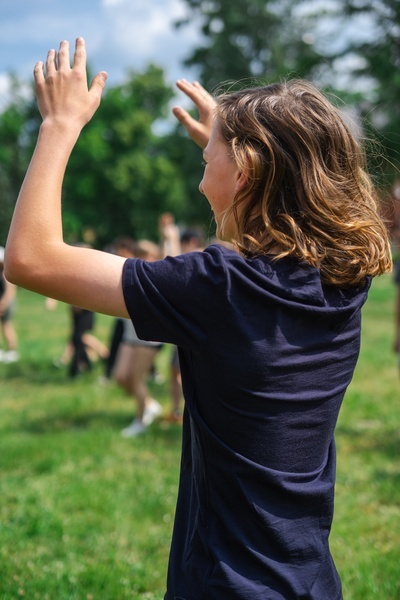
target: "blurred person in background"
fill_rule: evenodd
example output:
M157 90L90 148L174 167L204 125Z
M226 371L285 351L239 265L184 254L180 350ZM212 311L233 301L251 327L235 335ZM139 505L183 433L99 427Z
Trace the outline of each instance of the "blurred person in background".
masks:
M136 407L135 416L130 425L123 429L121 433L123 437L135 437L146 432L147 428L162 411L162 408L158 401L151 397L148 386L148 380L153 369L158 351L162 348L162 344L156 341L147 341L139 339L131 319L123 319L124 323L122 339L117 354L113 374L116 381L134 400ZM160 259L160 250L157 245L147 240L143 240L136 243L134 252L135 257L150 262Z
M114 320L109 343L109 351L108 356L105 361L105 367L104 374L99 379L99 383L104 385L111 380L119 348L123 338L125 319L117 318ZM125 236L121 236L114 239L110 249L112 253L125 258L130 258L134 257L135 247L135 243L132 238Z
M5 251L4 247L0 247L0 322L3 339L5 344L5 348L0 350L0 362L7 363L12 363L19 360L18 345L18 339L13 320L13 314L15 305L16 291L16 286L5 279L4 272L4 259Z
M202 251L205 246L205 242L204 237L198 229L192 228L184 229L181 234L177 225L176 225L174 216L170 213L164 213L159 220L159 231L162 257L170 256L174 256L195 251ZM177 346L173 346L171 354L169 373L169 385L171 401L171 407L170 411L164 421L171 423L182 424L183 418L183 395L181 373L179 361L179 355Z

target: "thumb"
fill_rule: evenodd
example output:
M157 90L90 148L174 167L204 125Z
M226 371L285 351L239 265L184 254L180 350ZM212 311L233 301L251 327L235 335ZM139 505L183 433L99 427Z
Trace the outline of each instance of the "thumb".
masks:
M201 124L194 118L184 109L180 107L173 107L172 111L174 115L177 119L185 128L191 137L195 139L197 144L196 138L197 134L201 128Z
M194 119L191 117L187 111L180 107L174 107L173 106L172 111L174 115L180 123L186 127L188 127Z
M94 77L90 86L90 92L98 95L100 101L100 99L101 95L105 87L106 81L108 77L108 73L104 71L101 71Z
M185 128L189 135L196 144L204 149L208 142L209 133L205 131L204 125L192 117L187 111L180 107L173 107L172 111L174 115L177 119Z

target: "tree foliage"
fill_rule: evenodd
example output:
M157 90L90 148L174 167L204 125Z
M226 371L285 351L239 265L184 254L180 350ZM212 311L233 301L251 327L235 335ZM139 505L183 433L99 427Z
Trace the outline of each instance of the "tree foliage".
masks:
M28 165L32 143L30 133L32 109L32 102L26 98L23 92L23 83L14 76L10 76L10 101L0 114L0 240L0 244L4 245L6 238L16 198Z
M143 73L130 72L123 84L107 89L95 117L83 130L69 161L63 187L63 221L66 240L72 243L83 239L98 247L109 244L115 236L126 235L136 238L158 239L158 217L162 212L171 211L184 219L187 193L185 179L180 163L183 159L183 150L190 142L179 133L175 136L157 133L157 126L168 114L173 91L165 82L162 69L150 64ZM16 198L34 146L41 120L34 99L27 100L21 93L21 84L15 80L9 104L0 115L0 134L2 142L0 148L0 244L4 244ZM175 147L175 152L170 153L170 146Z
M204 43L192 52L185 61L186 65L195 66L199 69L201 82L210 90L215 89L220 83L228 81L237 82L253 80L278 79L291 73L299 77L308 77L321 59L308 42L303 30L301 21L295 19L293 13L296 3L292 0L227 0L185 0L190 12L190 16L175 23L178 28L183 26L193 18L199 21Z
M151 64L144 73L131 72L123 84L109 89L105 94L96 116L83 132L69 163L64 186L64 222L71 237L83 237L94 229L98 243L105 244L117 235L129 235L133 237L156 237L158 217L160 213L166 210L175 212L180 210L184 203L184 188L178 168L169 157L161 136L155 134L154 127L158 120L164 118L173 92L165 83L162 70Z
M186 64L197 67L203 84L211 90L217 87L220 82L234 80L246 85L254 79L273 81L292 76L306 78L334 92L352 107L363 127L365 135L380 139L382 151L389 159L383 163L379 158L371 163L383 176L380 184L389 183L397 177L400 155L400 0L337 0L325 3L312 0L186 0L188 17L177 23L178 28L197 18L204 41L186 59Z
M211 92L224 82L223 88L257 84L294 76L302 77L329 87L353 106L363 124L364 132L378 135L388 158L384 168L386 181L391 182L397 177L400 158L400 3L396 0L337 0L329 3L307 0L185 0L188 17L177 23L178 29L190 21L197 22L202 34L202 42L187 56L186 63L197 68L200 82ZM182 126L160 128L168 113L173 91L165 82L163 70L151 64L142 72L129 72L123 84L107 88L96 116L84 129L70 160L63 187L63 217L66 239L71 242L86 239L98 246L106 245L117 235L157 238L157 219L162 212L173 211L180 223L204 225L211 235L209 204L199 193L198 184L201 177L201 153L188 138ZM4 244L13 208L36 138L40 121L34 98L27 99L21 82L11 77L11 101L0 113L0 244ZM334 23L329 41L322 25L327 22ZM347 77L344 87L342 67L346 63ZM345 31L356 31L358 35L345 35Z
M361 18L369 24L370 34L367 38L350 37L340 52L340 56L357 56L359 61L354 61L355 66L352 70L352 76L357 79L363 79L370 82L370 86L363 97L358 103L358 107L363 119L369 123L379 135L382 144L385 148L389 159L386 170L392 177L399 177L398 170L400 166L400 14L400 1L394 0L340 0L339 6L340 14L343 18L352 19L356 24Z

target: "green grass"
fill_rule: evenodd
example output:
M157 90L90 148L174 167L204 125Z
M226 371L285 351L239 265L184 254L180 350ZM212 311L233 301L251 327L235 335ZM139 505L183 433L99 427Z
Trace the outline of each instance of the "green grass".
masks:
M11 365L0 365L0 596L4 600L20 598L62 600L160 600L163 596L179 469L181 432L179 426L164 427L159 423L154 424L145 436L132 440L122 438L119 432L132 418L134 405L117 386L99 386L100 366L74 381L67 379L65 370L54 368L52 361L61 354L68 332L68 314L66 305L59 304L55 312L46 311L41 297L19 289L15 320L20 339L21 362ZM337 428L338 467L335 518L330 545L343 582L345 600L399 600L400 592L400 383L395 356L392 352L394 287L388 275L376 281L364 311L362 351L354 379L347 393ZM112 319L98 315L95 332L104 341L108 340ZM152 384L154 394L168 410L167 386ZM168 359L168 347L159 354L159 370L165 373Z
M331 537L331 546L343 583L345 600L367 600L371 599L396 600L400 597L400 380L396 357L392 350L394 331L394 306L395 290L391 277L387 276L375 281L368 301L364 310L362 344L360 358L353 381L346 396L340 416L336 434L338 453L338 473L336 491L336 507L334 525Z

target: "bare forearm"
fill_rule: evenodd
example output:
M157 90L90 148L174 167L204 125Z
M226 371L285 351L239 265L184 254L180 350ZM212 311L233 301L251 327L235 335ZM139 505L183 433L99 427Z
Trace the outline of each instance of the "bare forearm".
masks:
M93 80L88 89L86 77L86 51L83 38L77 38L72 68L70 64L69 45L66 41L61 42L59 52L49 50L45 66L41 61L35 65L35 86L39 107L43 120L36 148L18 198L7 242L5 258L5 275L10 281L46 296L96 311L119 316L127 316L122 290L121 279L124 260L119 257L89 249L73 247L64 243L63 238L61 208L61 196L62 184L69 156L83 127L92 117L99 104L107 73L100 72Z
M61 194L64 175L69 157L79 133L76 129L66 128L50 123L43 123L36 148L18 198L7 243L6 254L6 278L16 284L31 290L71 304L118 316L127 316L121 290L120 275L124 261L119 257L96 251L70 246L64 243L61 210Z
M64 174L69 157L79 133L54 124L45 122L41 127L37 145L19 195L7 242L7 251L6 278L14 283L29 288L29 279L39 277L40 269L49 267L59 244L63 243L61 212L61 193Z

